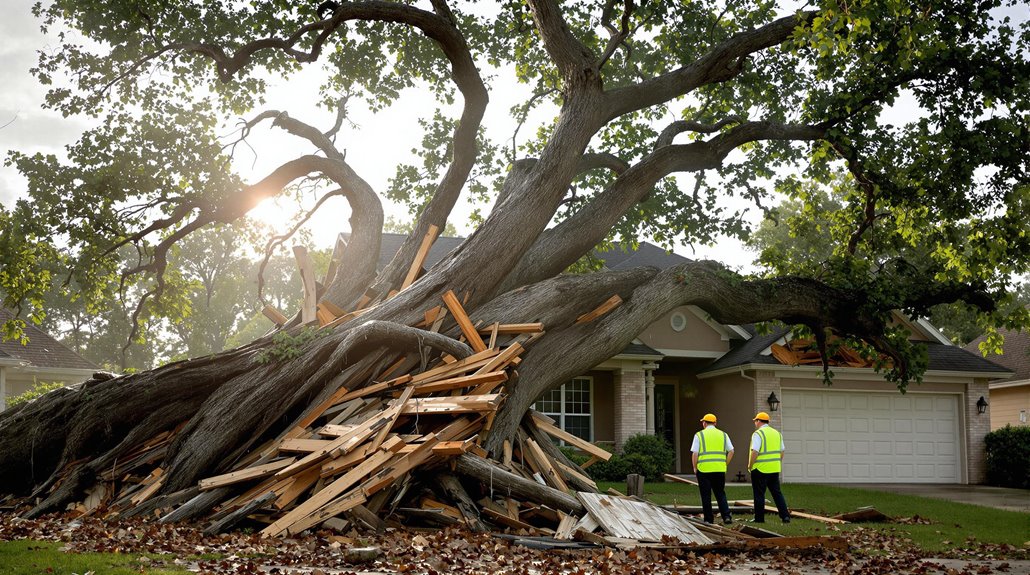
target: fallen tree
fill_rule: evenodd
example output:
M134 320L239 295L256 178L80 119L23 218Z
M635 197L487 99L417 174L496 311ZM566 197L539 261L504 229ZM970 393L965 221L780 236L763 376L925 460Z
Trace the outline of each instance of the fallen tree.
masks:
M231 467L264 441L284 433L312 407L339 393L373 385L386 367L407 359L414 374L445 355L459 359L469 354L452 315L430 330L445 293L454 292L474 323L542 323L545 331L523 355L482 447L497 458L538 395L619 352L649 324L679 305L696 305L724 325L776 321L807 326L824 346L829 333L860 341L891 358L884 373L903 386L920 375L905 336L886 325L890 309L919 314L936 303L963 301L989 314L1030 259L1026 225L1028 133L1013 128L1026 120L1026 37L1013 39L979 5L942 3L920 13L874 5L842 12L834 3L782 16L727 4L735 19L682 6L609 2L580 13L551 0L533 0L484 19L434 0L431 11L390 1L342 3L321 20L312 9L259 2L241 10L211 6L203 17L190 5L104 11L122 26L90 28L96 7L60 1L41 12L46 22L70 25L111 50L95 58L71 47L41 56L41 77L63 68L77 73L77 91L56 91L51 104L69 114L101 105L115 89L120 102L144 107L146 123L115 104L108 121L70 152L72 166L15 153L14 161L29 178L31 199L6 212L5 268L19 270L1 286L9 303L29 306L49 277L38 271L47 253L66 260L75 278L89 286L115 249L134 244L141 261L121 279L149 278L140 309L173 291L169 263L177 241L203 226L232 223L260 202L315 174L325 199L342 195L350 204L350 240L334 254L335 267L317 301L345 312L309 337L296 317L278 332L238 349L120 377L101 376L0 414L0 483L6 493L41 497L29 516L61 509L96 483L97 476L150 437L175 432L161 459L165 477L156 496L178 493ZM224 174L224 157L202 106L183 105L170 85L218 80L226 110L250 109L259 95L255 69L278 72L319 59L326 52L342 85L361 85L375 100L424 74L438 98L449 98L453 85L463 100L459 119L437 121L449 141L423 155L432 181L414 229L386 268L376 271L384 213L378 196L334 142L342 120L325 133L278 110L259 113L243 125L245 134L267 119L316 151L286 162L252 185ZM617 229L652 230L652 218L690 241L705 240L740 223L713 207L723 191L736 189L760 204L758 185L776 167L802 161L815 182L843 170L854 189L827 240L841 243L833 260L776 277L746 278L712 261L693 261L674 268L561 275ZM530 145L534 158L512 158L489 215L458 249L421 274L418 248L444 225L477 164L492 161L477 140L489 94L478 69L494 59L522 65L521 78L536 88L558 106L557 118ZM878 120L899 94L913 94L921 114L902 130ZM361 59L382 46L397 46L399 60L380 69ZM937 250L912 259L914 234L933 239ZM697 173L693 193L680 190L670 174ZM166 70L173 80L139 81L152 66ZM652 128L675 105L687 119ZM622 302L599 317L579 321L606 301ZM268 361L271 349L293 345L291 358ZM157 137L176 142L171 154L153 152ZM935 16L938 10L964 14L964 24ZM159 166L142 176L128 166Z

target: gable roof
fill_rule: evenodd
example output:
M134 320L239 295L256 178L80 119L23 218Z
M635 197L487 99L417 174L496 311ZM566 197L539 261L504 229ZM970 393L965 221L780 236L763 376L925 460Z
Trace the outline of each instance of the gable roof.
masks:
M27 322L25 329L25 334L29 339L29 343L23 346L19 341L0 341L0 358L9 358L23 361L34 367L43 368L96 370L98 366L83 358L66 346L35 326L31 322ZM16 317L14 313L4 308L0 308L0 324Z
M1030 379L1030 332L1014 331L1000 328L999 333L1005 337L1002 355L989 355L991 361L1006 367L1014 372L1013 379L1018 380ZM981 356L978 345L986 339L985 335L978 337L963 348L976 355Z

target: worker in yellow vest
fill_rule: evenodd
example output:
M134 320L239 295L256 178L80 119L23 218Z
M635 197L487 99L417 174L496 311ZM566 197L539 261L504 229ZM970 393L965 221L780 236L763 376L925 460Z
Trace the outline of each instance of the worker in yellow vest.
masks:
M765 507L765 494L767 487L777 507L778 513L783 523L790 523L790 514L780 486L780 475L784 449L784 443L780 432L769 426L769 415L765 412L758 412L753 420L756 429L752 437L749 464L754 500L755 523L764 523Z
M704 522L714 523L714 517L711 500L711 496L714 491L724 525L730 524L732 520L725 491L725 477L728 463L732 460L734 448L727 434L716 427L717 419L714 414L708 413L701 420L702 430L695 434L691 448L693 468L700 491Z

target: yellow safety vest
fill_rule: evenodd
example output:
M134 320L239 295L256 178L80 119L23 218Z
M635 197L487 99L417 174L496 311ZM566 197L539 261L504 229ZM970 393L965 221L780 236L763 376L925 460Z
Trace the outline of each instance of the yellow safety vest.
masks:
M726 447L728 443L726 433L712 426L710 426L696 433L699 440L698 463L697 468L699 472L709 473L720 472L726 473L727 467L727 452Z
M767 425L755 430L755 434L761 438L760 449L754 463L752 469L768 474L781 472L781 462L783 450L782 445L782 437L780 432Z

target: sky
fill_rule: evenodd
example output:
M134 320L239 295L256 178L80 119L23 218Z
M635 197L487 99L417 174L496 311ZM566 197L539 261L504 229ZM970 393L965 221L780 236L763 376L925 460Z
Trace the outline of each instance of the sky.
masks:
M0 126L8 125L0 130L0 156L6 158L9 149L26 153L52 153L62 157L64 147L74 142L93 120L86 118L66 118L42 107L46 91L28 71L36 62L36 51L56 48L56 41L43 35L30 11L33 0L5 0L5 17L0 20L0 85ZM422 101L416 93L406 95L385 113L375 116L357 108L352 109L351 119L359 125L358 130L342 130L337 145L346 150L348 163L378 191L383 191L399 160L412 157L408 151L417 145L421 134L416 121L420 114L431 114L434 104ZM267 122L248 139L253 149L238 147L235 168L249 181L257 180L283 161L311 151L304 143L274 131ZM317 91L317 66L312 66L311 73L272 83L267 108L289 110L292 116L317 126L330 127L333 119L327 112L310 107L302 110L290 105L312 97ZM484 125L490 134L500 141L509 137L515 123L509 116L510 105L528 96L528 91L523 85L494 85ZM736 269L752 270L753 253L746 251L738 240L726 239L713 246L680 246L675 251L687 257L717 259ZM330 247L349 213L345 200L338 198L328 202L308 224L316 247ZM25 194L26 182L13 168L0 165L0 200L6 207ZM252 215L274 226L286 225L284 215L297 210L293 203L268 203L255 209ZM462 235L472 232L467 219L472 208L462 200L449 220ZM402 207L385 203L386 214L401 220L411 219ZM749 212L752 223L759 220L760 212L754 208Z

